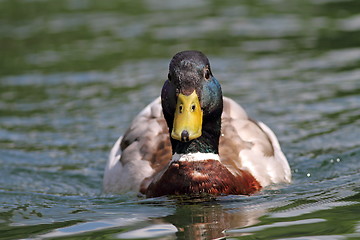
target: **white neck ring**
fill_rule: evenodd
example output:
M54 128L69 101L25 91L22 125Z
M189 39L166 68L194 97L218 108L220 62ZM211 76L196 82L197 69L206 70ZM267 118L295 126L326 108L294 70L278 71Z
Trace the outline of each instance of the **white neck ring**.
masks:
M211 160L215 160L220 161L220 158L218 154L212 153L204 153L196 152L198 153L193 153L181 154L175 153L172 157L172 162L177 161L198 161Z

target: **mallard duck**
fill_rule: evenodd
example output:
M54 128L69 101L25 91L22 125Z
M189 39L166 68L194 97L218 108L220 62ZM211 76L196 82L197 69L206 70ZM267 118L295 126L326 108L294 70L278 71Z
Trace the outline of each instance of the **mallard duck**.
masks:
M184 51L176 54L170 62L168 77L163 86L160 97L156 99L147 106L137 115L124 135L117 140L111 151L104 175L103 188L105 193L122 193L128 191L135 191L144 194L148 197L154 197L166 195L201 194L220 195L250 195L273 183L289 183L291 179L290 167L275 135L265 124L249 118L243 108L230 98L223 97L221 87L217 79L213 76L208 58L202 53L198 51Z

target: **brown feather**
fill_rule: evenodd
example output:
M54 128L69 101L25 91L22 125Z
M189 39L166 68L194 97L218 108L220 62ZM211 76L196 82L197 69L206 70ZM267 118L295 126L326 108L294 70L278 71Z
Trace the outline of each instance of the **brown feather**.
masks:
M250 173L245 170L241 170L238 175L234 175L224 166L218 160L206 160L202 161L192 161L194 162L183 161L171 162L164 172L151 183L146 191L146 197L155 197L165 195L201 194L222 195L222 194L245 195L251 194L261 189L260 185L254 177Z

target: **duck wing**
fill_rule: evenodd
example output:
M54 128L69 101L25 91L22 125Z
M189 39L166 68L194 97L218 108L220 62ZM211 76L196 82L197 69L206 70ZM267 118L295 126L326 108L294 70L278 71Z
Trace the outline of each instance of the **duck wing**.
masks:
M160 97L158 97L141 111L134 119L124 135L117 140L110 153L108 162L105 168L103 183L103 190L107 193L117 193L130 191L134 191L138 192L142 185L147 187L148 183L144 181L163 168L170 162L172 154L167 124L163 116Z
M219 151L220 158L223 164L234 174L239 174L239 170L247 170L258 180L263 188L273 183L280 183L285 182L287 183L291 181L291 173L289 165L286 158L281 150L280 145L274 133L263 123L249 118L243 108L230 98L224 97L224 108L222 116L222 133L220 138Z

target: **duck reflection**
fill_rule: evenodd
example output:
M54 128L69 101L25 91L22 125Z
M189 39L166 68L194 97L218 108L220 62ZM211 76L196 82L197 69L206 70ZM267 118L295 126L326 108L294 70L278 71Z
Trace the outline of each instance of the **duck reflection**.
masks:
M171 235L176 236L176 239L188 239L192 240L215 239L225 239L226 235L225 231L229 229L248 227L257 224L260 217L267 213L268 205L264 204L248 204L249 196L229 196L216 198L208 197L201 197L191 198L177 197L174 199L174 208L172 213L163 217L153 218L152 224L137 228L131 231L124 232L117 235L119 239L151 238L168 239L172 239Z
M207 201L203 202L186 202L177 205L175 213L172 215L165 217L164 220L174 225L178 229L176 236L180 239L212 239L225 237L224 230L228 229L246 227L253 225L259 222L258 218L262 216L267 212L267 208L253 207L239 207L239 202L225 201Z

